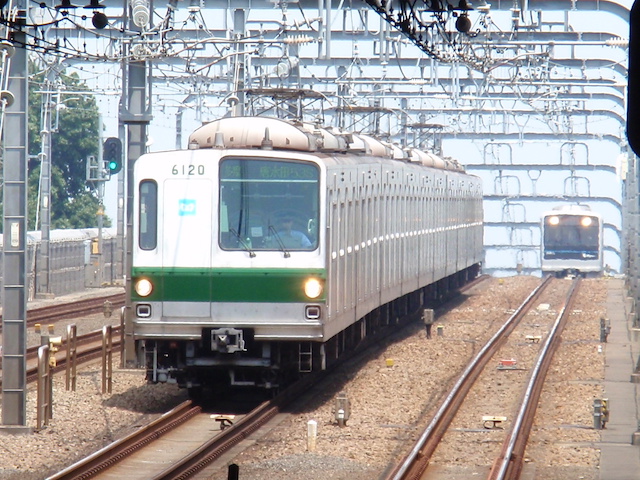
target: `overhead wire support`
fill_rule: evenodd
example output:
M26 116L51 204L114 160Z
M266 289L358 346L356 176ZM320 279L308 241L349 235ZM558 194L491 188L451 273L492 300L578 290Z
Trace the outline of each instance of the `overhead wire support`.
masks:
M466 12L472 9L465 0L460 0L456 6L445 0L396 0L397 11L394 7L394 0L364 0L367 4L375 10L382 18L409 38L415 45L432 58L442 61L450 61L444 51L436 45L436 41L441 35L447 36L446 24L451 16L457 19L455 23L458 32L466 34L471 30L471 23ZM426 16L432 16L428 21L424 20Z

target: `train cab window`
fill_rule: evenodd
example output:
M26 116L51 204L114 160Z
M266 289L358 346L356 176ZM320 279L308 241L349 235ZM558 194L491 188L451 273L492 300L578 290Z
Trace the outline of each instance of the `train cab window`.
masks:
M279 250L286 251L305 250L309 251L317 248L318 240L319 198L319 170L316 165L306 162L287 161L279 159L226 158L221 161L220 167L219 240L221 248L228 250L247 250L252 252L262 250Z
M144 250L152 250L156 248L157 244L157 203L158 199L157 190L157 185L155 181L148 180L140 182L139 190L140 194L139 209L139 230L138 235L139 243L139 247Z
M547 260L551 258L562 259L574 259L599 258L599 236L600 226L598 218L584 215L552 215L545 218L543 239L544 245L544 256Z

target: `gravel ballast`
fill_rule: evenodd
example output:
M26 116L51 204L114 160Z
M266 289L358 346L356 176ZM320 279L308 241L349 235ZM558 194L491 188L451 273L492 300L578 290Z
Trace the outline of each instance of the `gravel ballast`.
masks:
M240 465L240 478L253 480L328 479L370 480L378 478L394 460L402 457L420 432L420 428L440 404L444 389L454 381L472 356L540 279L534 277L521 276L491 280L463 297L457 308L437 318L429 340L419 322L406 328L403 339L387 344L352 367L344 368L331 377L333 383L303 406L289 414L269 431L251 439L249 447L228 461ZM186 399L186 393L170 385L147 385L142 371L114 369L112 394L102 394L101 373L97 365L79 372L76 392L66 392L64 374L57 374L54 381L54 418L44 430L19 435L0 433L0 479L41 479L124 435ZM534 478L572 478L597 479L599 433L592 428L592 400L602 392L604 358L599 340L599 319L603 316L608 282L605 278L583 280L583 291L569 325L541 401L546 407L535 423L527 456L545 475ZM460 469L486 469L483 457L470 466L468 459L475 456L464 450L464 444L474 448L473 443L464 441L442 446L434 458L435 463L447 468L458 463ZM345 391L350 401L351 415L345 428L338 427L333 413L335 397ZM307 424L311 419L317 422L318 435L315 450L310 452L307 447ZM35 391L30 390L27 409L29 426L34 429L36 420ZM455 435L484 436L490 441L491 432L469 432L469 425L459 425ZM227 478L227 466L223 465L207 477L215 480ZM93 321L105 323L97 315ZM436 334L440 325L442 336Z

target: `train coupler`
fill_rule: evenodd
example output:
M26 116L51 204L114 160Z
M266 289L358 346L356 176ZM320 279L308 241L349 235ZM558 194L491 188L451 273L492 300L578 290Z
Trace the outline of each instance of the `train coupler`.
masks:
M226 353L234 353L239 351L241 352L246 351L245 344L243 337L243 330L232 328L219 328L211 331L211 350Z

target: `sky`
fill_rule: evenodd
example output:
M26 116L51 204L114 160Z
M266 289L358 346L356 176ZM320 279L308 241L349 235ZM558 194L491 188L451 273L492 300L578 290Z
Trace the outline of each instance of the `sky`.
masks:
M538 116L515 118L501 117L498 111L482 115L471 114L477 105L463 95L452 101L447 91L435 96L428 83L440 75L446 80L450 66L441 64L441 71L417 68L419 64L432 65L428 62L419 61L414 65L402 65L400 72L419 94L409 100L412 110L428 112L427 121L446 125L453 130L494 132L498 139L484 138L469 139L462 135L447 137L443 144L444 154L458 159L469 170L488 161L487 145L500 143L500 134L533 131L548 132L549 141L508 140L510 157L505 163L569 162L565 153L551 138L556 131L560 137L570 131L601 132L607 135L600 141L589 141L586 149L577 148L576 158L570 161L616 164L623 147L609 138L620 135L620 125L600 114L567 118L552 111L544 115L545 108L565 107L560 91L557 103L550 103L545 95L555 95L554 90L536 92L530 97L525 85L521 91L513 91L523 97L488 105L487 110L521 108L523 104L539 112ZM207 99L192 97L187 84L183 89L170 79L176 66L160 61L157 70L158 76L167 75L166 84L154 83L153 119L149 127L149 151L170 150L176 148L176 111L183 109L182 144L178 146L184 148L188 134L203 122L216 118L226 105L225 81L220 81L213 88L221 88ZM504 192L549 195L559 200L574 186L566 184L565 173L552 176L547 171L538 178L530 172L501 172L481 170L473 172L483 177L486 196ZM103 138L118 135L119 95L121 84L118 65L96 62L73 65L101 94L97 97L104 127ZM561 29L564 23L570 30L604 32L624 38L629 33L624 19L602 13L561 11L554 14L545 11L543 19L549 23L548 29ZM334 58L354 57L348 71L356 81L349 92L356 100L367 102L365 89L372 86L357 85L358 76L370 76L376 57L376 42L350 38L343 49L337 32L332 39ZM603 59L602 66L569 72L590 81L613 77L615 64L626 61L623 48L579 47L558 44L553 47L553 59L582 58ZM496 202L485 202L486 221L498 222L511 216L532 223L551 206L546 204L504 206ZM605 176L586 173L576 187L583 195L620 197L620 180L615 174ZM500 80L501 75L536 73L536 68L526 71L527 57L512 61L506 52L504 64L484 76L472 73L479 95L488 77ZM107 214L115 221L117 210L117 183L115 179L107 183L105 203ZM229 28L229 19L215 18L216 13L210 8L203 12L203 30ZM514 235L504 229L487 229L486 244L510 244ZM621 223L619 210L605 203L597 208L605 208L605 220L615 227ZM498 32L509 31L510 12L502 12L503 24L499 12L491 12ZM403 58L413 58L416 47L400 40L400 33L392 32L399 40L395 45ZM331 76L334 70L320 71L323 67L308 60L302 67L307 75L311 74ZM380 78L392 78L398 74L394 59L390 58L389 63L375 73ZM226 62L219 62L211 69L201 71L203 77L220 78L225 74ZM266 32L273 28L272 21L265 19L265 25L258 24L255 8L248 23L250 29L264 28ZM496 249L496 264L512 265L517 252L507 255ZM393 105L395 91L402 89L390 82L384 105ZM377 15L370 11L368 34L380 28ZM519 232L522 242L539 243L535 232ZM288 25L299 21L294 3L286 13ZM551 78L561 78L563 65L551 63ZM605 99L599 104L593 103L587 108L616 110ZM462 108L457 116L438 112L452 107ZM609 229L610 243L619 246L621 240ZM286 15L273 4L272 18ZM521 24L538 21L534 14L521 20ZM204 82L191 87L191 91L208 85ZM594 48L598 53L583 52L582 48ZM299 48L316 49L317 45L304 45ZM318 12L306 11L307 20ZM339 24L341 14L336 14L334 23ZM263 17L269 10L263 9L259 12ZM419 86L421 80L427 82L426 86ZM213 61L224 57L221 52ZM359 15L350 10L346 15ZM201 81L195 74L191 80ZM165 7L158 5L158 13Z

